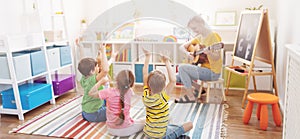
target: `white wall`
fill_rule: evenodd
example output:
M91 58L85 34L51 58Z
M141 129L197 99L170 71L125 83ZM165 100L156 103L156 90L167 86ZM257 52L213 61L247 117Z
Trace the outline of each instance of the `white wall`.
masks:
M285 1L277 0L278 6L277 20L278 26L277 47L277 59L276 66L277 82L279 93L280 101L281 105L284 104L285 91L286 85L286 60L287 53L285 48L285 44L296 43L296 44L300 44L300 25L299 27L300 22L300 18L299 16L295 16L295 14L300 12L300 11L299 7L294 3L298 3L297 2L296 0L291 0Z
M0 3L0 16L1 20L0 25L0 35L7 34L12 34L21 33L22 28L20 22L21 24L22 19L21 16L23 13L23 7L22 2L19 2L19 0L11 0L7 1L5 0L1 0Z
M80 25L80 19L86 19L89 25L96 17L110 8L121 3L128 2L129 0L74 0L64 0L65 12L66 16L69 35L70 40L73 41L75 37L79 37ZM187 1L183 0L173 0L190 8L199 13L202 13L210 16L210 23L213 24L214 20L214 15L215 11L224 10L233 10L237 11L237 19L238 21L240 11L247 7L256 7L261 4L263 4L265 8L268 8L270 12L270 19L276 19L275 12L276 14L276 3L272 1L266 0L249 0L245 1L227 0L215 0L207 1L191 0ZM0 34L16 34L24 32L23 24L24 20L22 19L24 8L24 1L31 2L34 0L0 0L0 15L1 19L0 26ZM132 0L133 2L137 0ZM155 10L155 7L152 8Z
M80 30L81 20L84 19L84 9L83 4L84 6L84 0L64 0L64 6L67 23L67 27L69 35L70 41L74 42L74 39L78 37L80 32Z
M84 5L83 3L84 9L84 16L87 20L89 24L90 23L99 15L104 12L108 9L118 4L129 1L130 0L84 0Z
M262 4L264 8L268 8L269 10L270 15L270 19L275 20L276 18L276 4L274 1L266 0L212 0L208 1L194 0L188 0L190 1L182 0L172 0L175 2L179 3L188 7L195 11L195 12L207 15L210 17L210 24L213 24L215 15L214 16L215 11L223 11L232 10L237 11L237 20L239 19L240 11L241 11L248 7L257 7ZM85 0L84 9L85 9L85 13L86 20L87 18L90 24L98 15L99 15L108 9L119 4L124 2L128 2L130 0L108 0L110 1L104 0ZM137 0L132 0L132 2L133 2ZM155 7L152 8L155 10Z
M196 12L205 14L209 16L210 18L210 24L212 24L214 23L215 11L231 11L233 10L237 12L237 21L238 21L240 14L241 11L248 7L257 7L262 4L264 8L268 8L271 14L270 13L270 17L271 19L276 18L275 14L276 10L276 3L272 2L274 1L266 0L211 0L207 1L193 0L188 1L184 0L174 0L195 10Z
M0 3L0 16L1 20L0 25L0 35L7 34L18 34L27 33L25 32L29 30L28 29L24 29L24 23L28 20L24 20L25 13L24 12L26 7L27 11L32 11L32 4L35 0L1 0ZM67 27L70 40L71 41L75 40L73 38L78 36L78 35L80 28L80 20L83 19L83 0L64 0L64 5L65 13L67 21ZM43 2L46 0L39 0L39 2Z

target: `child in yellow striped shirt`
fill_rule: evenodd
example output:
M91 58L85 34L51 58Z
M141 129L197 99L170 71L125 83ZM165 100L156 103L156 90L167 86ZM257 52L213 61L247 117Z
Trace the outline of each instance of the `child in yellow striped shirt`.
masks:
M143 131L145 135L149 138L154 138L173 139L177 138L193 128L192 122L185 123L181 126L173 125L169 125L169 104L168 106L169 95L172 91L174 89L176 80L175 75L172 75L170 61L166 56L162 56L162 60L166 65L167 70L169 78L169 82L166 87L166 77L161 71L157 70L152 71L148 76L148 71L150 56L150 52L144 49L143 50L146 56L143 71L144 92L143 93L143 102L146 107L146 120L145 125Z

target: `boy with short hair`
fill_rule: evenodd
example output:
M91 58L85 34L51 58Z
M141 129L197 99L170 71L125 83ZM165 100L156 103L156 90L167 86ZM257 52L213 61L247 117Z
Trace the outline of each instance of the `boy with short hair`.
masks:
M172 91L174 89L176 80L175 75L172 75L171 67L169 59L165 56L161 56L163 61L166 65L167 70L169 78L169 82L166 87L166 77L161 71L157 70L152 71L148 76L148 69L150 57L150 52L144 49L143 50L146 56L143 71L144 90L143 95L143 102L146 107L146 122L143 130L145 135L149 138L155 138L174 139L179 137L185 133L193 128L192 122L185 123L181 126L173 125L169 125L169 108L168 101L170 97L169 95Z

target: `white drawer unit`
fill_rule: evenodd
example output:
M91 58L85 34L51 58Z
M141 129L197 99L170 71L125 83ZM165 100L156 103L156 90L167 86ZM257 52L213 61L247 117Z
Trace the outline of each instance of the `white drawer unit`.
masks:
M60 49L57 47L51 47L47 49L48 60L49 64L50 70L54 70L59 68L61 64L60 61Z
M300 94L299 92L300 88L299 84L300 72L300 59L299 61L300 53L300 45L298 44L288 44L290 45L286 45L287 49L287 60L286 67L287 65L286 76L286 89L284 93L285 93L284 106L283 105L284 110L283 129L283 139L293 139L300 138L300 125L299 127L300 120L298 116L296 116L300 114L300 108L299 110L300 104L300 100L299 102Z
M29 78L32 76L31 71L32 73L31 69L30 54L13 54L13 62L15 70L16 77L18 81L21 80ZM2 68L1 69L0 75L0 79L11 79L10 72L6 55L2 55L1 57L0 55L0 64Z

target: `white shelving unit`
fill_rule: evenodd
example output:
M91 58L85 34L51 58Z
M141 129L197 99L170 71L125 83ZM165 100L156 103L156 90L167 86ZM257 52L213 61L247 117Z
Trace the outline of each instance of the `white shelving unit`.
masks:
M142 66L144 62L144 54L142 50L142 47L152 52L152 56L149 65L150 65L149 69L158 69L156 68L158 65L160 70L164 64L159 61L159 57L158 53L163 53L169 55L172 61L171 62L174 68L173 70L175 75L176 67L177 63L183 63L181 59L184 59L184 55L180 52L179 47L182 43L178 42L154 42L132 41L81 41L82 45L88 47L96 52L97 48L96 49L97 44L102 43L109 44L112 48L112 52L117 51L121 54L123 49L127 49L127 54L128 52L127 59L125 57L124 61L119 61L118 57L117 57L115 62L112 64L113 68L113 78L120 70L125 69L130 69L135 72L136 79L136 83L138 84L142 83L142 75L141 77ZM161 48L164 47L166 48Z
M88 48L89 52L97 52L97 44L98 44L102 43L111 45L112 49L112 52L117 51L119 51L120 54L124 48L131 52L129 52L130 56L130 60L119 61L118 59L112 64L113 66L113 78L120 70L125 69L130 69L135 72L143 70L141 69L135 69L138 68L136 67L141 68L141 67L137 65L142 65L144 62L144 54L142 50L142 47L152 52L153 52L150 61L149 65L150 65L149 69L153 68L154 69L159 69L167 73L167 72L163 70L163 68L164 64L159 61L159 57L158 53L162 53L167 55L170 56L173 67L174 75L176 71L176 66L181 65L179 64L187 63L187 57L179 50L179 46L183 44L185 42L174 42L142 41L133 41L129 40L127 41L123 40L117 41L119 40L111 41L113 40L109 40L107 41L82 41L81 43L84 48ZM137 84L141 84L142 82L141 75L138 74L140 73L135 73ZM96 54L92 54L91 57L96 57ZM225 43L228 45L232 45L231 41L230 43ZM230 29L230 31L234 30L235 29Z
M18 87L19 85L24 83L27 82L32 82L34 78L42 76L46 76L46 82L51 85L51 73L49 72L48 59L46 52L46 47L44 44L40 44L40 45L25 47L29 45L24 44L24 48L20 49L21 48L14 48L14 46L10 45L12 41L19 41L17 40L11 39L15 37L7 36L1 36L0 39L0 47L1 49L0 53L5 55L7 59L8 67L9 69L10 79L0 79L0 84L2 84L11 85L13 89L13 93L15 98L16 109L9 109L5 108L1 105L0 109L0 113L3 114L9 114L18 115L19 119L20 120L24 120L24 115L22 115L30 110L23 110L22 108L20 96L20 91ZM37 75L32 76L22 79L17 80L15 65L14 67L13 53L15 52L19 52L25 50L30 50L33 49L41 49L41 50L45 56L46 67L46 71ZM52 96L50 102L51 104L55 104L55 101L52 86L51 88L51 94Z
M70 68L70 74L71 74L75 75L75 71L73 63L74 63L72 48L69 41L66 19L64 7L64 1L62 0L36 0L39 4L39 9L41 14L42 20L41 18L42 29L44 33L45 37L45 44L48 48L52 46L63 46L70 47L70 51L71 63L65 65L50 69L51 74L55 74L56 75L60 74L61 71L66 72L65 69ZM55 95L55 98L60 96L59 95ZM75 81L74 84L76 84ZM49 7L50 4L50 9ZM75 86L77 85L72 85Z
M5 114L18 115L19 120L24 120L24 113L28 112L38 106L24 110L22 107L21 96L19 86L28 83L33 83L35 79L41 78L45 78L47 84L51 84L51 96L50 103L55 105L55 98L60 96L58 95L54 95L54 91L52 83L52 79L51 74L53 73L57 74L61 70L67 68L71 68L71 74L74 74L72 48L70 52L71 62L70 64L65 64L56 68L51 69L49 63L49 57L47 53L49 46L58 45L66 45L70 47L68 39L65 16L63 10L63 0L54 1L59 2L60 6L59 12L54 12L55 8L50 10L53 15L47 16L41 15L39 4L46 2L42 0L23 0L24 4L24 13L22 18L28 18L27 23L24 23L26 27L24 34L13 34L0 36L0 55L6 57L7 61L7 65L9 72L8 78L4 78L0 77L0 86L9 86L0 90L1 92L10 86L13 91L14 99L12 103L16 103L16 108L4 108L2 104L6 100L2 100L2 103L0 106L0 114ZM26 77L19 79L16 72L24 69L16 69L14 58L14 53L19 53L28 50L37 50L42 52L45 57L46 69L44 72L36 74ZM42 24L42 17L51 17L51 26L50 30L56 30L55 24L55 18L60 17L62 20L61 30L62 28L61 40L54 39L51 41L46 41L44 33L45 29ZM36 29L32 29L31 24L29 19L34 19L34 23L35 25L37 20L39 25ZM51 2L55 0L50 0L51 8L58 5ZM50 4L46 4L48 9ZM38 104L39 106L43 104Z
M0 79L0 84L8 85L12 86L14 98L16 106L16 109L4 108L1 103L0 112L2 114L7 114L18 115L19 120L24 120L24 113L31 110L23 110L22 107L19 85L26 83L32 83L34 78L42 76L46 77L46 83L51 84L51 74L49 70L48 58L46 52L46 47L43 34L40 29L42 28L37 27L37 30L33 30L30 26L30 19L36 19L32 21L34 25L40 20L38 10L34 8L30 10L28 6L29 2L25 0L21 2L25 3L24 4L23 18L28 18L26 25L26 32L23 34L10 35L0 36L0 51L1 55L5 56L7 60L7 64L9 72L9 79ZM46 67L46 71L43 72L36 75L25 77L27 78L18 79L16 73L18 69L15 69L15 63L13 59L13 53L22 51L27 50L34 50L42 50L45 59ZM51 97L50 103L55 105L55 100L53 90L51 85ZM4 101L6 100L2 100L2 102Z
M126 31L123 32L122 27L118 28L117 31L111 33L107 36L103 36L99 37L101 39L105 38L109 40L102 41L98 40L97 42L98 37L95 36L91 34L91 30L84 35L83 40L87 41L81 41L82 47L86 49L86 51L80 53L90 57L96 57L97 47L96 49L97 44L102 43L111 45L113 52L117 51L122 52L124 48L127 49L128 54L124 57L128 57L130 58L118 60L118 57L113 64L113 74L115 74L122 69L126 68L132 69L135 73L137 81L136 83L142 83L142 78L140 74L142 66L141 66L144 62L144 54L141 48L144 47L150 51L153 52L150 61L149 69L153 68L154 69L159 69L163 70L164 64L160 62L159 56L156 54L162 53L170 56L172 65L174 65L174 72L176 71L176 67L180 64L185 63L189 63L184 53L180 52L179 47L181 45L187 40L188 34L184 37L180 36L177 38L177 42L164 42L166 37L175 36L174 31L176 25L155 20L148 21L141 21L139 22L129 23L130 27L126 26L129 24L124 24L123 27L128 27ZM237 26L214 26L210 29L220 34L222 38L224 38L223 42L225 43L226 47L230 47L229 50L232 50L236 34ZM101 29L93 31L106 34L106 31L100 31ZM155 26L152 30L151 26ZM138 41L140 40L146 40L144 41Z

